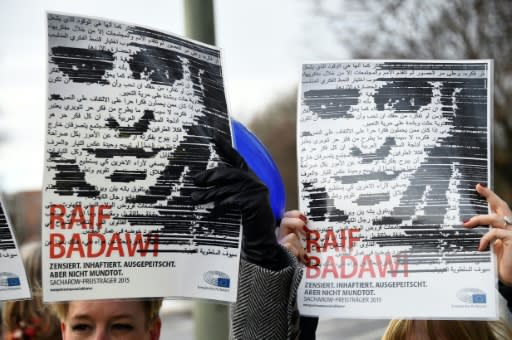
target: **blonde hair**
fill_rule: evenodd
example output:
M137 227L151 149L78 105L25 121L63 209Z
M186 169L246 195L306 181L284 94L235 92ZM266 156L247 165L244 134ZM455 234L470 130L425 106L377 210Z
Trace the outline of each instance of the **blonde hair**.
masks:
M2 322L5 333L9 333L31 329L35 329L35 335L29 339L40 340L44 340L49 339L53 340L61 338L60 331L60 324L57 318L50 313L46 305L42 302L41 287L41 246L40 241L33 241L22 246L20 250L26 271L27 276L31 286L32 300L12 301L5 302L2 309Z
M498 321L481 321L473 320L469 321L457 320L391 320L381 340L408 340L413 338L417 331L421 332L425 339L433 340L446 339L469 340L507 340L512 339L512 331L504 322Z
M152 299L146 298L148 299L132 300L143 303L146 325L147 328L155 321L159 318L159 313L163 300L162 298L156 298ZM60 303L55 303L50 306L52 310L58 318L62 321L67 317L70 302L64 302Z

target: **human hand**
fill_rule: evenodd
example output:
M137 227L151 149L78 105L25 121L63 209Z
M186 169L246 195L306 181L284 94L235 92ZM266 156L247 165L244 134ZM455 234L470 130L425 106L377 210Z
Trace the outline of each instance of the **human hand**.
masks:
M500 280L507 285L512 286L512 224L508 223L505 218L512 219L512 212L508 204L504 201L490 189L478 183L476 190L480 195L486 199L490 207L491 213L484 215L477 215L464 222L464 227L471 228L488 225L491 229L480 239L479 250L482 251L486 249L490 242L494 241L494 249L497 256L498 264L498 272Z
M234 207L240 209L242 216L243 233L242 238L242 257L250 262L269 269L277 270L283 267L282 251L277 241L275 233L275 222L270 202L268 189L249 168L244 160L234 148L226 141L216 138L215 142L219 155L226 163L227 167L218 167L200 172L193 179L195 184L200 187L208 187L204 190L194 191L191 195L192 199L198 203L214 202L216 210Z
M303 246L301 242L301 236L306 237L307 221L307 217L297 210L285 211L281 221L279 230L278 241L280 244L292 252L301 262L306 264L309 262Z

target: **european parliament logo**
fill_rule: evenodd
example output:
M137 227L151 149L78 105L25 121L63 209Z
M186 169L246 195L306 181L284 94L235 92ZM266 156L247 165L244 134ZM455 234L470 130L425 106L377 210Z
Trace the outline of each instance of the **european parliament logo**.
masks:
M485 292L480 289L476 288L465 288L463 289L458 291L457 296L460 301L471 304L486 304L486 296Z
M6 272L1 272L0 275L0 286L3 287L16 287L21 285L20 279L18 278L20 277L15 274Z
M229 288L230 286L230 279L228 275L222 272L218 271L209 271L205 273L204 272L203 278L205 282L213 286L224 288Z

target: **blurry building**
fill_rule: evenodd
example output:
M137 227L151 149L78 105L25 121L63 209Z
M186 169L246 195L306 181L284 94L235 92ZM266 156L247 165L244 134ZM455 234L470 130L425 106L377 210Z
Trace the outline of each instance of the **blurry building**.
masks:
M24 191L6 195L4 198L6 206L5 209L11 221L17 239L18 245L34 240L41 240L41 196L42 198L41 191Z

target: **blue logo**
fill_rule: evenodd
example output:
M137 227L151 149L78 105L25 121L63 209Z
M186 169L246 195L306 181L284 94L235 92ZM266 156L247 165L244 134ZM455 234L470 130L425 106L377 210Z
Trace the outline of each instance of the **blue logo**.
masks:
M0 286L5 287L16 287L21 285L21 283L19 277L15 274L6 272L2 272L1 274L0 272Z
M458 291L457 296L460 301L470 304L486 304L486 296L485 292L480 289L474 288L465 288Z
M481 304L485 304L486 302L486 294L473 294L472 297L473 301L472 302L476 304L477 303Z
M219 278L218 277L217 284L220 287L229 288L230 284L230 279L228 278Z
M230 286L230 279L228 275L222 272L218 271L209 271L205 273L204 272L203 278L205 282L213 286L224 288L229 288Z

